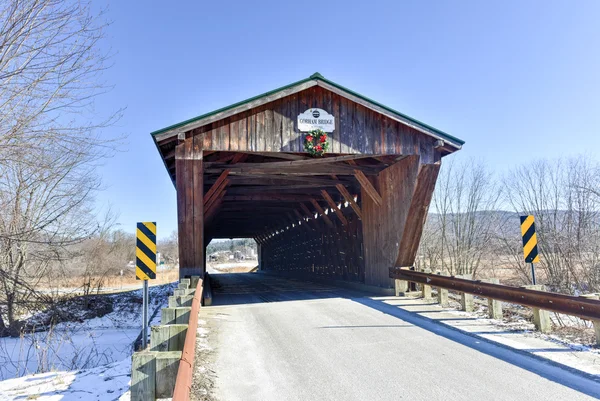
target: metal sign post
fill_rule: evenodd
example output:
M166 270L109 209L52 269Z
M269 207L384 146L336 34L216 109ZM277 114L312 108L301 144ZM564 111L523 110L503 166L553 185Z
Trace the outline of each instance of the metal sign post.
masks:
M525 262L531 264L532 279L532 283L536 285L535 268L534 263L539 263L539 257L537 245L537 238L535 230L534 215L527 215L525 216L520 216L522 237Z
M137 223L136 238L136 279L143 280L143 294L142 323L142 346L144 350L147 347L148 333L148 280L156 278L156 222L144 222L142 223Z
M147 345L148 333L148 280L143 280L143 300L142 321L143 319L142 326L142 349L146 349L148 344Z

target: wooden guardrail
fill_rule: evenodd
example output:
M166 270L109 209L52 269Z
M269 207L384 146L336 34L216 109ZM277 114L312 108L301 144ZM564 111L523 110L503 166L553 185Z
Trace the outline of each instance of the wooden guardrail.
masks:
M202 301L204 289L204 282L208 280L208 275L206 274L203 279L199 279L196 288L192 303L189 321L181 358L178 369L176 379L172 401L189 401L192 382L195 351L196 339L198 324L198 316Z

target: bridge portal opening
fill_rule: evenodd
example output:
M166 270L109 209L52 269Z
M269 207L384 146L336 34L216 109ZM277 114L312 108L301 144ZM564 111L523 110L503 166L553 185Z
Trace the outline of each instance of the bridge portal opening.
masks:
M387 288L395 286L388 269L413 265L442 158L462 148L463 141L336 84L317 73L308 78L258 96L151 133L177 192L180 268L180 276L201 275L206 269L207 248L214 238L253 238L257 244L257 262L260 271L307 277L319 276ZM314 154L317 145L321 147L320 154Z
M258 251L256 241L252 238L232 238L230 239L213 239L207 246L205 251L206 259L206 271L210 273L242 273L255 272L258 268Z

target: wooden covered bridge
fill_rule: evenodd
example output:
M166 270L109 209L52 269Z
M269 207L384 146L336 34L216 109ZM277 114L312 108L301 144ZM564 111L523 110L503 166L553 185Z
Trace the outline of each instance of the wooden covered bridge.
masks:
M205 248L213 238L254 238L259 245L260 269L318 275L383 287L394 286L387 270L393 266L413 266L427 212L443 157L460 149L464 142L443 132L391 109L337 84L316 73L306 79L152 133L156 145L177 190L180 272L181 277L202 274L205 268ZM304 148L307 131L319 128L328 134L329 151L321 157L311 157Z

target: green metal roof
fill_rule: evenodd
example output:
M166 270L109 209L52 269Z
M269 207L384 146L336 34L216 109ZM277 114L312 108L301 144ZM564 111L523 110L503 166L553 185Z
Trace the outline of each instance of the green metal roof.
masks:
M393 109L381 104L358 93L344 87L323 77L320 73L316 72L307 78L301 80L259 95L253 97L193 118L181 122L150 133L153 137L165 132L173 130L194 122L245 104L276 93L295 86L314 80L319 80L323 82L381 108L387 111L411 122L418 126L422 127L444 139L462 146L465 142L462 140L437 129L420 121L410 117Z

